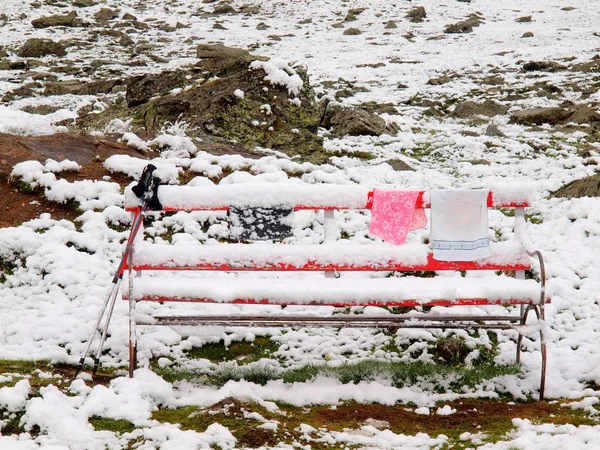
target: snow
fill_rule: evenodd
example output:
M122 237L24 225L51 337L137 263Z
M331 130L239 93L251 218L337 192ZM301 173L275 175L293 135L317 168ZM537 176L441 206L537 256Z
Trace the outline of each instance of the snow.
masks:
M589 86L592 76L563 71L524 76L519 67L528 60L588 61L598 53L597 26L600 2L574 2L575 10L565 11L564 0L483 2L391 2L380 0L346 2L282 2L273 0L251 1L262 8L257 15L235 14L221 17L228 30L213 29L213 21L197 15L198 1L148 2L143 10L135 0L109 1L76 11L89 22L102 6L135 15L141 22L152 17L173 25L179 19L187 24L168 37L152 25L142 37L157 45L155 60L139 54L130 66L132 55L111 45L107 36L98 36L97 45L68 47L68 59L81 68L96 60L113 61L97 67L98 76L114 76L110 71L127 62L125 77L196 63L193 45L182 44L190 37L209 36L211 41L249 49L270 59L254 63L269 83L285 87L297 105L303 85L297 69L305 66L318 93L333 98L334 91L318 83L345 81L365 90L341 101L347 107L368 101L394 103L400 114L383 116L401 130L396 136L335 138L322 132L328 152L368 151L375 157L368 161L334 156L327 165L307 164L266 149L262 158L252 159L236 155L213 156L197 150L197 142L186 135L186 124L174 123L153 139L144 139L129 121L114 119L104 131L121 134L121 142L148 153L150 160L115 154L103 163L108 170L138 178L148 161L159 167L161 201L176 208L198 203L207 208L226 205L310 201L313 207L330 203L361 207L372 187L425 190L449 188L493 189L495 201L531 203L526 212L539 220L525 223L519 219L516 233L528 250L539 248L544 254L552 302L545 310L549 362L546 397L568 399L565 407L597 412L600 378L598 342L600 307L600 199L549 199L548 194L561 186L596 172L600 144L586 141L581 133L561 133L544 126L534 129L510 123L504 115L490 119L506 137L485 136L485 124L423 116L423 108L405 103L417 94L441 102L464 99L485 100L487 93L476 91L485 77L501 73L510 89L527 91L537 82ZM120 376L104 388L80 379L71 383L68 396L54 379L34 397L27 378L0 388L0 409L22 413L27 430L42 429L43 433L0 436L0 448L11 450L121 449L139 438L141 449L237 448L231 431L216 422L201 434L149 420L155 408L194 405L208 407L228 397L306 406L317 404L335 405L344 401L415 404L414 414L448 414L452 409L443 403L462 398L495 398L504 393L522 399L535 394L539 375L539 349L528 339L521 376L499 377L469 391L440 393L418 386L398 389L376 381L351 385L324 378L295 384L231 382L219 389L192 383L168 383L143 367L132 381ZM0 288L0 358L77 363L119 261L130 217L123 207L137 202L110 181L64 181L61 172L80 169L73 161L27 161L15 166L11 176L40 189L55 202L77 202L83 212L74 223L45 214L19 227L0 229L0 257L15 266ZM424 330L400 330L392 340L409 348L400 356L385 350L391 339L375 330L245 330L213 327L207 330L144 329L140 341L140 361L145 365L152 356L166 365L177 363L206 372L214 367L206 361L189 361L183 352L195 344L246 339L264 333L281 344L277 355L291 364L337 364L374 357L408 361L428 360L427 344L446 334ZM255 255L213 250L228 232L223 211L199 211L158 218L146 225L147 240L137 256L143 260L147 244L153 254L196 265L198 242L206 244L206 260L233 264L267 256L300 263L312 256L324 261L369 261L372 255L354 248L372 240L368 233L368 212L354 211L335 215L338 232L350 236L344 248L309 254L303 249L322 242L323 217L309 210L296 212L289 254L276 254L269 244L252 246ZM59 121L76 118L81 107L103 108L120 94L103 96L37 96L24 100L4 100L0 110L0 132L36 137L66 130ZM537 424L515 417L513 433L492 444L477 432L460 436L472 446L487 449L534 448L599 448L600 426ZM65 11L50 2L31 4L18 0L4 0L3 12L13 20L0 28L0 39L12 62L15 50L29 37L43 37L84 42L90 37L86 28L39 30L30 28L30 19ZM337 445L357 445L366 448L436 448L447 442L446 436L405 436L367 426L341 432L321 431L307 425L301 428L308 438ZM118 300L102 364L122 368L127 362L127 304ZM520 251L510 247L513 220L499 212L490 215L491 228L498 234L499 256L511 259ZM93 429L88 420L92 415L133 420L138 428L122 435ZM443 26L463 19L479 10L486 21L471 34L443 36ZM29 82L39 92L31 73L8 70L0 70L0 95ZM425 234L415 232L406 248L390 250L390 258L421 261ZM366 8L351 25L364 30L360 36L345 36L334 26L349 6ZM538 106L556 106L560 100L545 95L526 95L510 103L511 111ZM514 361L515 342L512 333L499 333L497 363ZM189 305L140 305L143 314L188 312ZM195 305L199 313L248 312L243 307L231 305ZM425 6L428 18L418 25L403 17L412 6ZM563 96L575 102L598 102L598 91L581 100L577 89L568 88ZM394 157L409 163L416 171L394 171L388 161ZM59 109L46 115L24 112L23 107L52 106ZM176 186L184 168L198 174L185 186ZM487 334L473 336L463 334L469 344L490 344ZM427 84L428 80L445 74L458 75L446 84ZM583 141L593 156L587 159L578 152ZM533 22L520 25L515 18L532 14ZM40 71L49 71L48 58L40 58ZM386 20L396 20L397 30L384 29ZM269 24L267 32L255 29L260 20ZM486 288L499 295L503 287L491 284ZM533 32L533 38L521 39L524 30ZM265 183L270 183L268 199L263 196ZM380 308L370 308L368 314L384 313ZM215 190L216 179L228 173ZM172 246L164 237L172 231ZM70 77L53 72L61 81ZM234 8L247 1L233 0ZM319 314L332 314L325 306ZM260 311L280 312L277 307Z

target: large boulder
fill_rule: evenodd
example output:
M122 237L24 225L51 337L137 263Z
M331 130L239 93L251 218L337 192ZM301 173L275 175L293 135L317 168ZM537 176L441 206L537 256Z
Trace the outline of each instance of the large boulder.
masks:
M63 56L66 55L66 50L63 45L50 39L40 38L31 38L26 41L17 52L17 55L24 58L37 58L49 55Z
M201 59L196 66L205 74L201 81L185 79L186 88L173 91L173 87L181 87L183 78L174 73L154 75L144 83L152 88L144 90L138 89L143 84L141 79L128 84L127 99L130 106L138 104L137 120L144 125L149 132L155 131L167 122L184 121L187 125L188 134L197 136L205 141L216 138L226 142L234 142L248 149L259 147L271 148L291 155L299 155L308 161L321 162L326 160L321 138L317 134L320 116L314 93L305 70L291 67L281 60L266 61L262 58L251 55L244 50L217 46L198 46L197 54ZM169 83L158 84L157 79L169 79Z

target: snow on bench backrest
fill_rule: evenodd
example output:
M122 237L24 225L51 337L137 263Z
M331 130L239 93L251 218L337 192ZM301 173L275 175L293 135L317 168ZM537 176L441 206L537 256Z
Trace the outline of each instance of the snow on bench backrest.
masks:
M230 206L265 207L283 205L292 206L296 209L371 209L370 199L372 191L369 187L354 185L315 184L287 182L285 183L245 183L209 186L186 186L164 185L158 188L158 197L165 211L220 210L226 210ZM532 200L532 191L527 185L516 183L510 185L492 186L488 200L488 207L528 207ZM125 192L125 208L130 211L139 206L139 201L128 186ZM430 206L428 191L421 191L415 206L426 208Z

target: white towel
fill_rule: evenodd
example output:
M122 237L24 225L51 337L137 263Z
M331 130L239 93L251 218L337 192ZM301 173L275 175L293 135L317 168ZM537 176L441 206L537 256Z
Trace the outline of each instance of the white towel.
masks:
M448 261L471 261L490 257L489 237L488 210L487 206L488 190L431 190L431 219L430 240L432 244L434 259Z

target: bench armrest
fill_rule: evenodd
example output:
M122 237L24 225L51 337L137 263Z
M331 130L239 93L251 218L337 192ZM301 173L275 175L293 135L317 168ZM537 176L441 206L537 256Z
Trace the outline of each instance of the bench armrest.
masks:
M521 216L515 216L515 234L523 246L530 257L537 257L540 268L540 281L541 287L540 304L544 304L546 299L546 273L544 260L541 251L536 248L531 240L527 231L525 218Z

